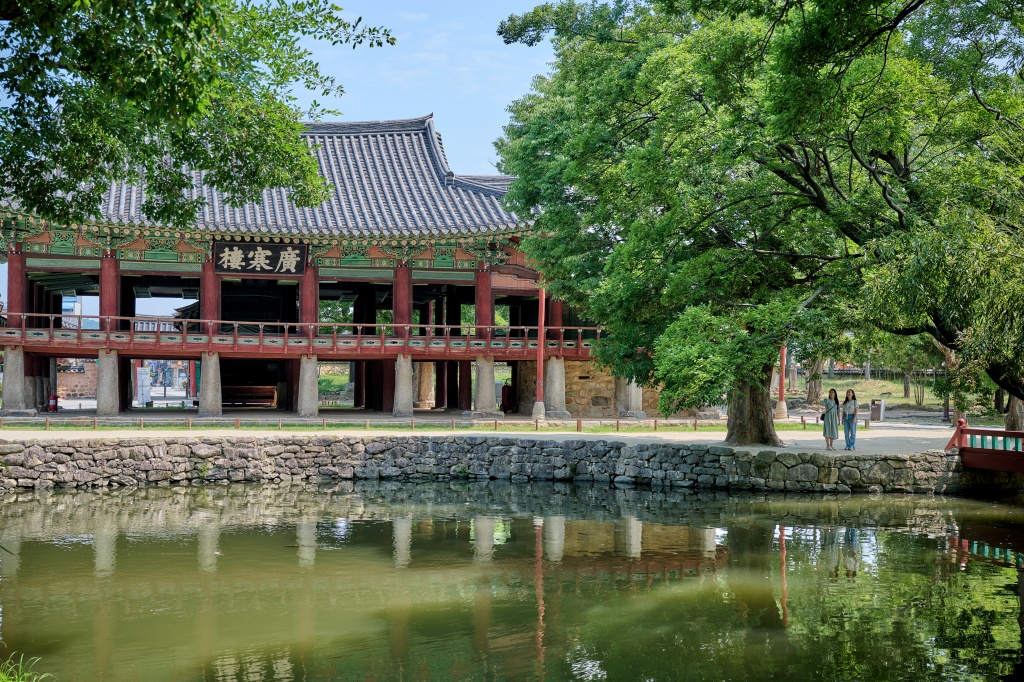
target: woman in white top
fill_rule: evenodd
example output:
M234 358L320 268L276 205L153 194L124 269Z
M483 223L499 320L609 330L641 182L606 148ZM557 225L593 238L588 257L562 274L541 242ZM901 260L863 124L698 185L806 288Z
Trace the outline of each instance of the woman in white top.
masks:
M847 391L842 407L843 419L843 428L846 445L845 450L855 450L856 433L858 410L858 403L855 393L852 389Z

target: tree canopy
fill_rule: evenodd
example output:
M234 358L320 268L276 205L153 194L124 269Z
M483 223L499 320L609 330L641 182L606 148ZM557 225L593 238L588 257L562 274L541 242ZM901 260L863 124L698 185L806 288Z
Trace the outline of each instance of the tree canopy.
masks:
M324 73L303 44L303 39L376 46L395 42L389 30L347 20L330 0L83 0L36 3L19 0L0 0L0 159L3 197L23 211L64 224L83 222L96 215L99 202L112 181L128 180L145 188L145 217L164 226L189 227L200 204L183 193L193 185L190 171L204 171L204 182L226 193L233 203L252 201L267 187L287 187L298 205L315 205L326 199L326 187L309 148L300 138L302 116L316 117L325 111L315 102L309 111L300 111L293 89L298 85L324 97L343 92L333 76Z
M1021 220L1020 117L1024 112L1019 71L1024 53L1023 14L1017 3L913 0L830 3L752 0L620 1L546 4L503 22L498 32L509 42L533 43L550 34L557 54L553 70L510 107L511 121L497 145L504 172L518 176L507 199L517 211L539 206L534 237L524 244L555 292L609 328L612 341L597 352L617 373L664 386L662 409L694 406L728 392L740 416L756 422L745 432L729 430L733 442L774 442L767 383L779 344L793 338L808 346L829 344L835 333L865 323L896 334L928 334L1014 395L1024 395L1024 342L1019 301L1024 272Z

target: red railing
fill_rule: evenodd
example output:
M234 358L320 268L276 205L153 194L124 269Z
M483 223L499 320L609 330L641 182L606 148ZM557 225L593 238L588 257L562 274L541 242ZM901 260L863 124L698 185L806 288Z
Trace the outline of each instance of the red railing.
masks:
M527 355L537 353L538 327L501 325L494 326L417 324L402 325L375 323L307 323L218 320L189 320L173 318L112 316L8 314L0 328L0 338L10 343L17 338L25 347L68 348L114 348L200 351L206 350L270 352L292 354L316 352L330 354L422 354L439 353L477 355ZM545 351L558 355L587 356L590 348L602 335L601 329L594 327L545 329Z
M957 449L964 468L1024 473L1024 432L993 429L968 427L965 419L960 419L952 437L946 446L946 450Z

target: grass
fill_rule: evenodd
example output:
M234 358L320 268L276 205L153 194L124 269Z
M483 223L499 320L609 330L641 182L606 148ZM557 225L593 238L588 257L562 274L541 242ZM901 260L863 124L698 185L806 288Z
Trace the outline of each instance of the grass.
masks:
M53 679L51 675L37 673L32 670L39 659L35 658L25 660L22 655L16 659L14 657L0 663L0 682L41 682L42 680Z
M850 389L854 390L860 403L866 405L873 399L886 399L887 409L911 409L926 410L941 409L943 400L934 394L932 382L930 378L926 387L923 406L919 406L914 402L912 386L910 398L903 398L903 380L895 380L875 379L868 381L861 378L838 378L834 380L828 380L826 375L822 381L822 397L827 397L829 389L835 388L842 401L846 391Z
M330 394L342 392L349 381L349 377L347 373L342 374L327 374L318 376L318 392L321 394Z

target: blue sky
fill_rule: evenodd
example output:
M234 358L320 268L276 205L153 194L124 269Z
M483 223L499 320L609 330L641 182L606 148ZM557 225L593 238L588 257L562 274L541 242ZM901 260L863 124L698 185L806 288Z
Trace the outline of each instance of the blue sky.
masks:
M427 3L404 0L338 0L349 20L361 17L368 25L388 27L397 38L397 45L377 48L308 44L322 70L335 76L345 89L344 96L333 101L319 100L322 105L343 111L340 120L371 120L420 117L433 112L451 168L457 174L494 174L497 157L492 144L509 118L505 107L528 91L534 75L548 72L553 56L549 42L533 47L505 45L496 33L497 25L510 14L526 12L540 0L450 0ZM138 314L171 315L179 300L143 299L138 302ZM6 302L7 277L6 264L0 265L0 294ZM86 297L84 314L98 315L98 303L95 297ZM307 107L312 96L303 92L299 100Z
M496 157L492 144L508 119L506 108L510 102L526 93L535 74L546 73L553 58L549 42L533 47L505 45L495 32L499 22L510 14L530 10L540 0L494 0L479 2L461 0L427 3L398 0L339 0L348 18L362 17L367 24L388 26L399 40L396 45L382 48L311 46L323 70L336 76L345 87L346 95L334 102L320 102L343 111L343 120L364 120L417 117L433 112L452 169L458 174L493 174Z

